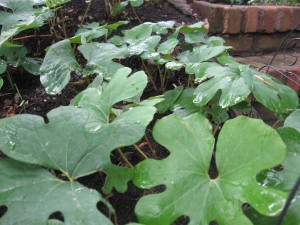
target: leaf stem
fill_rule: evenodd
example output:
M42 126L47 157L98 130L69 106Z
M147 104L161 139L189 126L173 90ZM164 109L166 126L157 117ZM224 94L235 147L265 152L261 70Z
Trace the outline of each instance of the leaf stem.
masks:
M142 25L143 22L139 17L136 12L133 6L130 4L134 14L135 14L136 17L140 24L141 23Z
M148 159L147 155L135 144L134 145L135 149L144 157L142 158Z
M147 143L149 147L151 152L155 159L157 159L156 151L153 149L146 135L146 133L144 136Z
M158 90L156 85L152 78L150 73L143 59L141 60L142 62L142 66L143 68L146 72L148 76L148 78L152 85L154 90L157 92Z
M118 148L117 150L120 156L124 161L130 168L134 168L135 167L131 164L123 153L121 149L122 148Z
M216 125L213 131L214 136L215 136L220 126L221 125L217 124Z
M85 12L83 16L81 21L80 26L82 26L87 14L90 9L92 2L92 0L90 0Z

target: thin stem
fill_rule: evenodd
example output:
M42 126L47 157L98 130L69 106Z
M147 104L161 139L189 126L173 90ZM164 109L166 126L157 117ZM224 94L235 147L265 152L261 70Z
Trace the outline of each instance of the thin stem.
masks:
M10 39L10 41L17 41L25 39L40 37L53 37L53 36L52 34L42 35L34 34L36 35L30 35L21 37L15 38ZM54 36L57 38L62 40L64 39L66 39L60 36Z
M141 23L142 25L143 22L139 17L136 12L133 6L130 4L134 14L135 14L136 17L140 24Z
M90 0L90 1L83 16L81 21L80 26L82 26L87 14L90 9L92 2L92 0Z
M157 65L157 69L159 73L160 82L161 86L161 91L163 91L164 84L164 80L163 75L162 73L159 65Z
M142 65L144 70L145 70L148 75L149 81L150 81L152 85L154 90L157 92L158 90L156 85L151 76L151 74L150 74L148 69L146 65L145 64L144 60L142 58L141 62L142 60Z
M220 126L221 125L217 124L216 125L213 132L214 136L215 136Z
M60 8L60 13L62 20L63 31L65 38L68 38L66 31L65 21L62 8Z
M280 120L277 120L272 126L272 128L275 128L280 122Z
M148 158L142 150L135 144L134 145L135 149L146 159L148 159Z
M6 70L7 78L9 82L11 87L13 90L13 91L17 91L15 89L15 86L12 78L11 75L8 70Z
M146 133L144 136L147 143L153 156L155 157L153 158L157 158L156 152L155 151L152 147L146 135Z
M131 164L123 153L121 149L122 148L118 148L117 150L120 156L123 160L130 168L134 168L135 167Z

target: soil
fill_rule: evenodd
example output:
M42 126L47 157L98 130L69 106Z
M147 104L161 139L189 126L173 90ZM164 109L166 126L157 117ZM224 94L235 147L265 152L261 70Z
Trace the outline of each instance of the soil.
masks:
M1 89L0 98L0 118L10 117L19 114L27 113L32 114L39 115L45 118L47 113L52 109L64 105L69 105L70 101L77 93L85 88L85 86L75 85L70 84L63 90L61 94L53 96L47 95L39 80L39 76L35 76L26 73L17 68L9 68L12 80L12 84L6 79L4 80L5 86ZM17 36L19 42L25 45L29 51L29 56L34 57L43 57L46 51L43 50L64 37L63 26L62 20L66 27L66 33L68 37L73 36L77 30L83 18L88 5L84 0L74 0L64 6L61 14L58 10L55 21L55 25L52 27L48 24L38 29L22 33ZM177 25L194 23L199 19L192 15L185 15L167 2L157 4L145 3L142 7L136 8L134 12L130 7L123 11L121 15L117 18L109 18L105 12L104 0L93 0L90 9L87 13L84 22L98 22L101 24L112 23L122 19L130 20L129 26L134 26L142 22L154 22L171 20L175 20ZM114 224L122 225L131 222L137 222L137 218L134 214L134 207L139 198L148 193L158 192L162 191L165 187L159 187L149 190L139 190L130 183L127 193L122 194L115 192L106 197L115 209L117 215L113 215L104 207L100 205L97 207L110 218ZM150 149L146 140L142 140L139 144L143 151L150 157L160 159L167 157L169 152L161 146L160 146L152 139L151 130L154 121L147 130L146 136L149 140L150 144L155 151L155 155ZM91 188L94 188L100 192L106 175L97 173L80 179L79 182ZM144 159L131 148L127 148L125 151L131 162L135 164ZM130 64L130 67L137 67L141 65L134 58L124 62L124 64ZM112 153L112 162L119 164L124 164L117 154ZM188 218L181 217L174 222L174 224L188 224ZM184 83L179 73L170 83L171 86L173 82ZM50 218L64 219L59 213L54 213ZM156 94L149 87L144 96ZM79 80L74 75L70 83L75 83ZM6 157L0 151L0 158ZM49 35L49 37L42 37L39 35Z

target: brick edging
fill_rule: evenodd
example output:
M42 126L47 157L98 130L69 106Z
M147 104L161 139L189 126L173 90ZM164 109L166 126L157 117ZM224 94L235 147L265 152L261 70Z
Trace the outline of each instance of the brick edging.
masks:
M204 1L194 0L192 6L200 15L202 19L207 18L210 24L210 33L236 34L243 33L263 33L286 32L293 29L300 24L300 7L296 6L295 7L287 6L245 6L235 5L233 6L221 4L214 4Z

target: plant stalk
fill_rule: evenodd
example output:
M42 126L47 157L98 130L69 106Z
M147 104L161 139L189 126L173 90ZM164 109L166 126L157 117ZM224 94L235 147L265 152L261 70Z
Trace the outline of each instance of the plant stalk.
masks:
M118 148L117 150L120 156L124 161L130 168L134 168L134 167L129 161L123 153L121 149L122 148Z
M148 159L147 155L135 144L134 145L135 149L141 154L143 158Z

